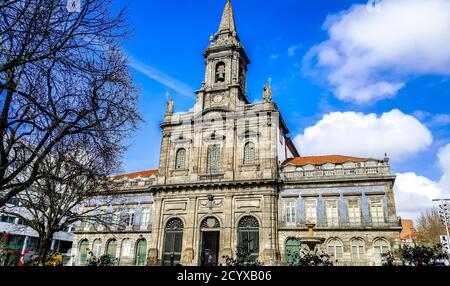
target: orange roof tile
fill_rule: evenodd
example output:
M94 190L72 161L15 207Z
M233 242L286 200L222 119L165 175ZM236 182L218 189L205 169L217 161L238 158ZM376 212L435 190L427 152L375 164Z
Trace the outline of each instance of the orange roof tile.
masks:
M158 174L158 170L147 170L149 171L134 172L136 173L123 174L115 176L113 176L114 181L115 180L119 180L127 178L130 179L141 177L149 177L153 175L157 175Z
M318 156L300 157L296 157L292 159L287 160L283 165L288 165L303 166L311 164L314 165L323 165L328 163L341 164L348 162L365 162L371 160L370 158L360 158L347 156L333 155L329 155L327 156ZM380 160L375 160L378 161Z

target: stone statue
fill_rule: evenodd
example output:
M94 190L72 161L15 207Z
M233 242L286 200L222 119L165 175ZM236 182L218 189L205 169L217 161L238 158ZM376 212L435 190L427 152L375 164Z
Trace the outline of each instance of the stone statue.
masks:
M272 92L271 88L269 84L267 84L264 86L263 93L263 97L266 103L267 102L271 102L272 100Z
M171 99L167 101L166 115L173 115L174 111L174 101Z

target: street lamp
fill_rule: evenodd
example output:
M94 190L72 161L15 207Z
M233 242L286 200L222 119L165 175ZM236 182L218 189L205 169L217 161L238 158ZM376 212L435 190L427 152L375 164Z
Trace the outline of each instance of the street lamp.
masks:
M447 234L447 240L449 240L450 238L449 226L450 224L450 210L449 205L450 199L435 199L434 202L439 202L439 215L442 223L445 227ZM450 261L450 251L448 250L447 249L447 253L449 257L449 263Z

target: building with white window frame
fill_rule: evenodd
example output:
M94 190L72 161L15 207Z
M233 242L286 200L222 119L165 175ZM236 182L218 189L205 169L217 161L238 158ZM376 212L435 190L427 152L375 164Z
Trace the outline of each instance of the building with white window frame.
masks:
M158 169L113 177L113 181L117 183L117 191L110 194L118 202L104 207L114 220L129 222L123 228L120 222L115 230L99 232L91 226L80 226L75 238L75 265L86 262L86 249L92 248L95 239L102 239L102 254L111 254L119 259L119 265L199 265L223 263L223 255L235 256L238 249L247 250L266 265L286 265L291 259L288 250L298 249L299 238L307 236L306 223L316 223L315 235L327 239L321 249L332 254L337 265L380 265L380 254L398 246L401 225L396 213L393 189L395 178L391 171L388 158L378 159L343 156L326 156L302 157L289 136L289 130L272 96L270 83L264 86L262 100L251 104L247 96L246 79L250 61L238 35L231 2L227 1L218 31L211 37L208 48L204 51L205 63L205 78L197 91L195 105L187 112L175 113L173 100L168 101L166 114L161 125L162 134ZM134 210L135 218L126 217L128 208ZM142 227L140 221L150 222Z

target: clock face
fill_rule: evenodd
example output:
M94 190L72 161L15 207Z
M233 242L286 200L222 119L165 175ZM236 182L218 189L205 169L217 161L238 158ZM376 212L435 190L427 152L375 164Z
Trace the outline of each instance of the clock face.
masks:
M214 96L213 100L215 103L219 103L223 101L223 96L221 95L218 95Z

